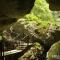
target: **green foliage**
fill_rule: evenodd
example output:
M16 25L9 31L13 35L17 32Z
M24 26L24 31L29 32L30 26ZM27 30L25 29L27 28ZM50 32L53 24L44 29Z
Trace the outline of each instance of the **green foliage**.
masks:
M28 17L26 19L30 21L36 20L34 21L38 20L38 17L33 14L29 14L25 16Z
M45 0L36 0L35 3L35 4L31 12L31 14L27 16L25 17L27 18L29 17L34 18L32 17L36 18L37 16L38 19L39 20L54 20L53 17L52 13L49 9L49 7ZM37 19L33 19L33 20L37 20ZM30 15L32 15L33 13L33 16ZM43 2L44 2L44 3L43 4ZM48 13L48 14L47 15L47 13ZM29 20L30 19L28 19L28 20Z
M41 44L36 42L35 44L35 48L39 50L43 50L43 47L40 45Z

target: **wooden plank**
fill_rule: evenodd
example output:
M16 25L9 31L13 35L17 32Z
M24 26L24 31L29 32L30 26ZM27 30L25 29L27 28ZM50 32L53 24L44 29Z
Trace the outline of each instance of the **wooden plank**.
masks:
M8 51L4 52L4 56L5 56L17 53L21 52L23 50L10 50L12 51ZM2 55L3 57L3 52Z

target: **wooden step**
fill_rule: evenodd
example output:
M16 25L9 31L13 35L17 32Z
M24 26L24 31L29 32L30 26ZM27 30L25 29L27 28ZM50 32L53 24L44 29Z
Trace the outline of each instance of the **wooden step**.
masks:
M5 56L17 53L21 52L23 50L10 50L12 51L7 51L3 53L2 52L2 57L4 55Z

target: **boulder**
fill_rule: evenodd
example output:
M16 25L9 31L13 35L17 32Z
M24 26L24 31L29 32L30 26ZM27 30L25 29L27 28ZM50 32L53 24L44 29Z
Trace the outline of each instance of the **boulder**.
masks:
M55 43L51 46L51 47L47 53L47 60L60 60L60 41L59 41Z

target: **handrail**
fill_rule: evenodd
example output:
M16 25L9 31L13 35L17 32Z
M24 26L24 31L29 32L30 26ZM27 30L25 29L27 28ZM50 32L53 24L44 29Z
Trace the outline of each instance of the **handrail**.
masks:
M28 46L32 45L32 43L27 44L29 45L20 45L21 48L20 49L16 49L8 51L2 52L2 56L7 56L10 55L15 54L21 52ZM25 46L26 46L26 47L25 48ZM3 54L4 54L5 55L3 55Z

